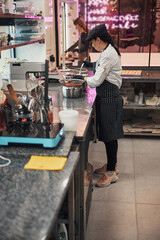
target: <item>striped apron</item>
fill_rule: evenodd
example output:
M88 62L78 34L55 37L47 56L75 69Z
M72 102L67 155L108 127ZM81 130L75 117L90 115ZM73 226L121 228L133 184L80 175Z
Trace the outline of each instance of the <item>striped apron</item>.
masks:
M123 101L118 88L117 86L105 80L104 81L99 87L96 88L97 95L96 98L96 118L97 132L97 136L99 140L104 142L108 142L121 138L123 138Z

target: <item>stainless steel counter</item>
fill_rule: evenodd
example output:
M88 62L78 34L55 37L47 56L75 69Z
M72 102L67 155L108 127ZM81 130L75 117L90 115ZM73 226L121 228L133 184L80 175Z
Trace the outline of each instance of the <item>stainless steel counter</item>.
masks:
M49 86L49 96L52 97L53 101L53 106L54 110L53 121L57 122L58 120L59 122L58 112L63 109L73 109L78 111L79 112L77 128L76 135L77 138L83 138L85 135L89 120L90 120L91 114L93 107L96 95L95 89L90 89L92 88L87 87L86 91L83 96L84 97L78 98L64 98L62 94L62 86L58 83L50 83Z

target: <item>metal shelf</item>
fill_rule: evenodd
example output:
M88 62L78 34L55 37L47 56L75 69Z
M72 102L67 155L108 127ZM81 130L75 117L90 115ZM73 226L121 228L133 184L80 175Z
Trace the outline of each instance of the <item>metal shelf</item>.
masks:
M18 14L4 13L2 14L1 12L0 17L1 18L5 18L20 19L43 19L43 16L36 16L28 15Z
M44 17L40 16L25 15L21 14L17 14L3 13L5 14L0 14L0 26L14 26L15 24L15 20L18 19L34 19L32 20L44 19Z
M32 44L37 43L44 43L45 41L45 39L35 39L37 40L25 41L11 41L9 45L2 47L0 47L0 51L6 50L19 47Z

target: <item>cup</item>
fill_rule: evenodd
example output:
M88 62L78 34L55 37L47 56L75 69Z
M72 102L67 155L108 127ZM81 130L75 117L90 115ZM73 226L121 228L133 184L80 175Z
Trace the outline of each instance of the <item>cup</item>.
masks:
M6 129L6 116L4 108L4 106L2 103L0 106L0 131L2 131Z
M78 111L74 110L63 110L59 112L59 116L62 124L63 122L64 126L64 127L66 131L76 131L77 129L77 123L78 115Z

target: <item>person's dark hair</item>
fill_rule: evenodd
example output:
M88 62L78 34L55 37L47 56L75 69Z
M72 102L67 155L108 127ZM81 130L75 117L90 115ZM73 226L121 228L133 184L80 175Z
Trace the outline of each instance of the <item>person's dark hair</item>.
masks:
M118 54L119 55L120 55L119 48L118 50L117 46L115 46L114 42L111 36L108 32L109 31L104 31L106 32L102 32L102 33L99 37L103 42L107 42L107 43L112 45L115 49Z
M73 21L74 25L78 25L77 24L85 30L85 32L89 32L88 31L86 24L82 18L79 17L77 18Z
M107 42L107 43L112 45L115 49L119 56L120 55L121 55L118 48L117 47L114 43L114 42L111 36L108 32L106 28L106 31L102 31L99 35L100 36L98 36L94 38L92 38L96 40L97 37L99 37L103 42Z

